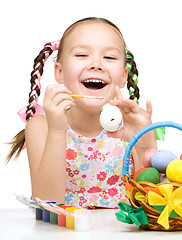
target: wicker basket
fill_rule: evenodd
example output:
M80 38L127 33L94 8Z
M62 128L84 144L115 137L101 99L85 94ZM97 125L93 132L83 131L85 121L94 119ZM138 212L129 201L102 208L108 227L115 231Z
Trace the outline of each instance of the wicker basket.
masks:
M126 190L129 194L128 193L128 197L132 207L135 209L137 209L142 206L147 216L148 220L148 224L145 225L141 224L139 228L150 230L154 230L173 231L182 230L182 214L176 214L175 217L167 216L169 225L167 228L158 223L159 216L161 215L161 211L156 210L153 206L149 205L148 197L149 193L149 190L159 194L159 186L167 184L172 184L173 192L177 189L181 187L182 185L181 183L172 182L160 183L155 185L149 182L142 181L138 182L129 177L129 155L130 157L132 147L134 146L141 136L142 136L146 133L157 128L162 127L172 127L177 129L182 130L182 125L172 122L157 122L159 123L154 123L142 129L135 134L129 143L126 149L125 154L123 161L123 168L122 172L124 177L124 183ZM136 193L144 198L137 200ZM180 199L182 200L182 195L180 195ZM182 202L180 206L182 210Z

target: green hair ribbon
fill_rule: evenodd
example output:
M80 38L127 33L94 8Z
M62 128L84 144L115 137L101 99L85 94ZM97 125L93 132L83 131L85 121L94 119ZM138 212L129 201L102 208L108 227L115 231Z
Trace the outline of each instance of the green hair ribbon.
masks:
M136 97L132 100L135 102L138 104L139 104L139 101L137 97Z
M136 85L138 84L138 77L135 73L132 77L133 80Z
M135 90L132 86L131 88L130 86L129 91L130 96L134 94Z
M132 59L132 56L128 54L128 50L126 48L126 58L128 59Z
M128 69L128 72L130 72L132 68L132 64L131 63L127 63L126 65Z
M157 140L163 140L164 142L165 131L165 127L159 127L161 128L157 128L153 131L155 131L156 139Z
M164 140L165 132L165 127L160 127L162 128L158 128L153 131L155 131L156 139L157 140ZM137 86L138 82L138 76L135 74L133 74L132 79L133 81ZM129 90L129 94L130 96L134 95L135 89L132 87L130 87ZM132 64L127 62L126 67L127 65L128 71L129 72L130 72L132 68ZM126 48L126 58L128 59L132 59L132 56L128 54L128 50ZM135 101L138 105L139 103L139 101L137 97L136 97L132 100Z

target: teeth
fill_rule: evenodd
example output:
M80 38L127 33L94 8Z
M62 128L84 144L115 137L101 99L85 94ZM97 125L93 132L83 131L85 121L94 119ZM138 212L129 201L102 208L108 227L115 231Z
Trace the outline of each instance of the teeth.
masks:
M96 79L90 79L83 81L86 83L92 82L97 83L101 83L106 84L104 81Z

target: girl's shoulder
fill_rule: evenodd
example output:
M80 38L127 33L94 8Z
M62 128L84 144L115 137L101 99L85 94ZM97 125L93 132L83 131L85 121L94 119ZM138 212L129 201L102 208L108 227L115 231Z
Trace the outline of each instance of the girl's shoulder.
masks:
M46 115L37 115L33 117L27 122L26 126L28 127L29 125L45 123L47 124L47 120L45 116Z
M46 117L43 115L38 115L36 116L35 116L28 121L25 128L25 135L33 134L37 133L36 135L41 132L43 133L47 133L48 128L47 121Z
M27 122L26 127L28 127L35 124L35 125L40 124L45 124L46 123L47 125L47 120L45 116L46 115L38 115L33 117Z

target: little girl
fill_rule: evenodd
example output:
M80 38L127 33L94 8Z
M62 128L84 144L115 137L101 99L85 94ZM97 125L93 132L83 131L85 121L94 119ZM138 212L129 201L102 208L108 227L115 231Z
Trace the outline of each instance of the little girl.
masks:
M65 31L60 41L47 43L34 62L34 69L31 74L31 91L29 95L29 105L20 111L19 115L27 122L25 130L16 135L12 144L12 149L9 155L8 160L17 152L17 157L23 148L25 141L28 154L32 188L32 196L69 205L86 207L92 206L116 208L120 201L127 201L122 179L122 161L127 143L138 130L151 123L152 108L150 102L146 102L146 110L140 108L138 104L139 92L137 85L137 77L138 73L132 54L126 51L126 45L119 29L108 20L100 18L88 18L77 21ZM101 126L99 120L99 114L102 106L108 102L119 107L123 117L123 128L113 133L105 131ZM54 50L58 50L57 59L55 65L55 77L57 84L48 86L45 93L43 104L43 111L37 102L40 91L40 78L43 73L44 63ZM132 173L134 159L134 169L142 168L141 157L145 151L152 148L156 148L155 136L151 132L143 136L133 149L130 161L130 169ZM126 82L130 93L130 99L123 99L120 89L125 86ZM103 97L103 99L95 99L73 98L71 94L87 95Z

